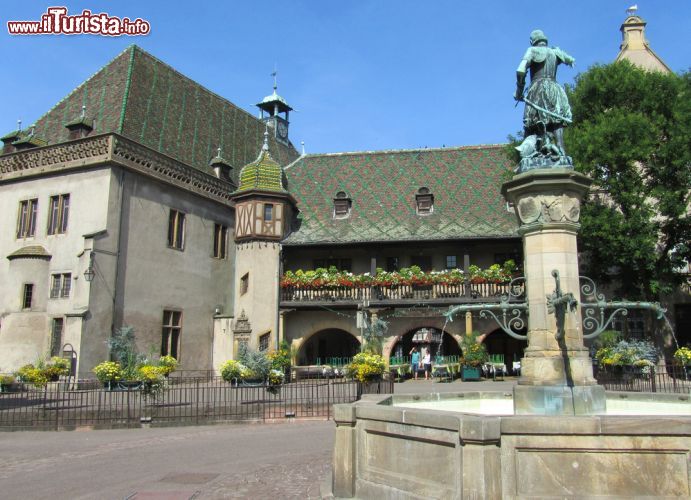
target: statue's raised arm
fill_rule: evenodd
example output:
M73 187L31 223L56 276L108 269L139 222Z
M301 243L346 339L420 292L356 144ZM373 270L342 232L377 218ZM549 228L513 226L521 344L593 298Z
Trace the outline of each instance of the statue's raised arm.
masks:
M530 37L531 46L527 49L516 70L517 78L514 100L526 102L523 121L524 127L524 142L518 149L522 158L519 172L534 168L565 167L572 167L571 158L566 155L563 140L563 127L572 122L571 111L565 91L556 81L557 65L562 64L572 66L576 60L563 50L547 46L547 38L541 30L534 30ZM526 76L530 71L530 84L524 96Z

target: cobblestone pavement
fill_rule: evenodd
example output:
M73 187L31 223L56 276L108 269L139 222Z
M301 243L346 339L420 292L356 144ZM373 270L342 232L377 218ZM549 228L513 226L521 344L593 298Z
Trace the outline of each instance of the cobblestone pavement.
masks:
M0 498L17 499L119 499L142 500L233 499L318 499L320 483L330 471L335 426L332 421L308 420L270 424L230 424L213 426L90 431L36 432L0 432ZM517 380L509 378L503 381L461 382L442 383L421 380L396 383L394 389L396 394L472 391L510 391Z
M162 500L243 498L296 499L318 498L320 482L330 470L335 424L330 421L303 421L274 424L254 424L121 430L58 432L10 432L0 434L0 497L10 499L158 499Z

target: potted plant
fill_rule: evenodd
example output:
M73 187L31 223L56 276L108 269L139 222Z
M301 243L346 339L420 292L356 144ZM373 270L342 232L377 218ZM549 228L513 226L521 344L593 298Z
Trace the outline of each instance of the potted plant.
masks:
M156 398L163 389L165 384L164 370L159 366L147 365L143 365L138 368L138 379L141 383L140 387L143 394L151 397Z
M32 364L28 364L21 367L16 373L17 378L22 382L30 384L37 388L42 388L46 386L49 380L48 376L44 369L37 367Z
M691 348L687 347L682 347L677 349L673 355L674 363L679 366L686 370L687 374L691 374Z
M15 387L15 381L16 381L14 376L7 374L3 374L5 375L0 375L0 392L12 392Z
M238 361L234 360L229 360L224 363L221 367L220 371L222 377L224 381L237 385L237 382L243 378L243 375L247 374L249 371L246 366Z
M177 369L178 363L177 359L172 356L168 355L164 355L159 358L158 362L158 366L159 370L163 376L167 378L170 374Z
M93 371L99 381L108 389L113 389L117 383L121 380L123 375L121 367L119 363L112 361L105 361L95 366Z
M374 386L378 386L378 382L381 380L386 368L386 364L384 359L381 355L365 352L361 352L354 356L351 363L345 366L344 370L347 377L357 380L363 393L377 392Z
M58 381L60 376L65 376L70 374L70 363L67 359L57 356L53 356L49 361L45 363L43 368L49 381Z
M291 357L289 344L285 341L282 341L278 350L273 351L268 354L268 357L271 363L271 369L281 371L284 375L284 379L290 379Z
M271 369L268 374L267 381L267 391L273 394L278 394L282 385L284 382L285 376L284 371L273 369Z
M462 347L463 355L461 361L461 377L463 381L479 381L481 377L481 367L490 359L485 344L477 342L477 331L465 336L462 343Z

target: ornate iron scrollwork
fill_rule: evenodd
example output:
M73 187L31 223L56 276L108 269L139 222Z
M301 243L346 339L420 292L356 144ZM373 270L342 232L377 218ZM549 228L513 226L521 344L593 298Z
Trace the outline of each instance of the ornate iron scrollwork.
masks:
M519 330L526 327L526 321L522 314L527 313L528 307L526 301L518 302L518 300L525 297L525 285L521 286L521 282L525 282L525 277L519 277L512 280L509 284L507 293L500 295L500 303L489 303L452 306L444 315L449 321L453 321L453 316L458 313L464 313L468 312L479 311L479 317L485 319L492 318L505 333L518 340L527 340L527 336L516 333L514 330Z
M624 317L628 315L628 309L639 309L650 310L657 313L657 318L662 319L666 310L661 307L659 303L643 302L621 301L606 301L604 294L598 292L596 285L593 280L585 276L579 276L582 305L581 303L583 319L582 322L584 339L592 339L598 336L612 324L617 315ZM614 310L608 314L604 311Z

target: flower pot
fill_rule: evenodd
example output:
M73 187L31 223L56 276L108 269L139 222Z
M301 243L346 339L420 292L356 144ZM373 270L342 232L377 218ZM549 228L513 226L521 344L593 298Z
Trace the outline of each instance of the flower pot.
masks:
M462 381L479 381L481 378L481 371L480 367L464 366L461 369L461 375Z

